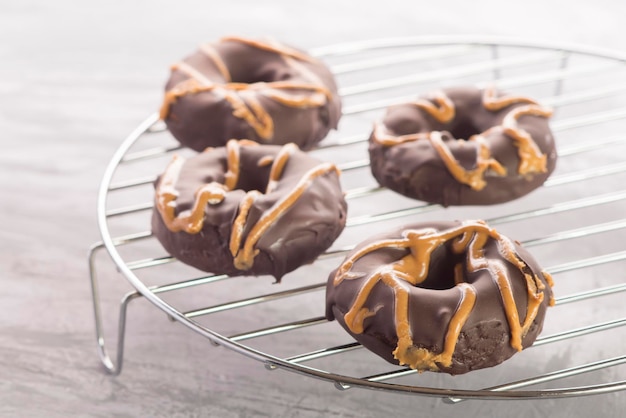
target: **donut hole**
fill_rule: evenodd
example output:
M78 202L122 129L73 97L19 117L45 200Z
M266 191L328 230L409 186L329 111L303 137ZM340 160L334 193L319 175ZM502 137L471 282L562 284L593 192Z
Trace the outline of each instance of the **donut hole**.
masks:
M479 134L483 131L474 121L468 118L458 118L449 130L450 134L456 139L460 139L467 140L474 135Z
M269 183L270 171L270 167L258 167L254 165L246 164L242 164L240 173L235 189L242 190L246 192L255 191L265 193Z
M455 254L450 251L444 246L440 246L432 252L431 257L428 274L425 280L418 284L417 287L434 290L445 290L450 289L456 286L455 279L455 266L460 263L463 263L465 258L463 254Z
M249 84L260 83L266 83L289 80L293 77L292 71L283 64L274 62L268 62L268 63L255 66L253 70L251 69L247 72L238 72L233 74L233 82Z
M261 70L257 81L262 82L269 82L286 81L294 77L291 69L287 67L281 65L273 64L267 64L269 65L262 66L260 70Z

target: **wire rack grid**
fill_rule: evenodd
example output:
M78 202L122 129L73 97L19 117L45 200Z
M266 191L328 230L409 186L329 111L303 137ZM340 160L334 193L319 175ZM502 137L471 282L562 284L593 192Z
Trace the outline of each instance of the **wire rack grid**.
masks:
M583 396L626 390L623 366L626 362L625 310L620 299L626 289L626 252L623 248L626 205L626 135L626 57L611 51L504 39L462 39L441 37L388 39L319 48L310 52L326 61L338 78L345 111L338 131L330 134L312 154L338 164L350 209L346 228L335 244L312 265L305 266L286 276L280 285L270 286L272 279L209 275L180 264L161 249L149 229L152 204L152 183L174 153L191 153L176 143L155 114L147 118L122 143L107 166L98 194L98 224L103 240L92 245L88 255L99 357L108 373L119 374L122 370L127 308L132 300L143 297L180 323L215 343L263 363L268 370L281 369L332 382L340 390L357 387L440 397L450 404L467 399L528 399ZM325 278L347 252L365 236L399 224L431 219L483 219L512 238L520 239L555 278L556 306L549 311L543 333L533 346L499 366L453 378L390 365L360 347L335 323L330 323L323 318ZM369 172L366 141L372 124L388 106L438 88L464 84L483 86L493 84L502 89L532 96L556 111L551 123L557 142L559 159L555 173L540 189L514 202L486 207L442 207L408 199L377 186ZM105 250L113 265L135 288L120 299L115 360L109 355L104 335L96 255ZM573 345L590 344L588 350L570 350Z

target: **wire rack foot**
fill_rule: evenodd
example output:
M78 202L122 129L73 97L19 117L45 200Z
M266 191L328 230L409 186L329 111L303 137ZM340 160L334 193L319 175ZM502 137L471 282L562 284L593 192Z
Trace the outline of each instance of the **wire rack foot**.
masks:
M128 306L131 301L142 295L136 291L132 291L125 294L120 301L117 334L116 358L114 362L106 349L106 342L102 320L102 311L100 301L100 294L95 259L97 254L105 245L101 242L92 245L88 253L90 282L91 287L95 324L97 348L99 357L106 372L111 375L115 376L120 375L123 365L125 334Z

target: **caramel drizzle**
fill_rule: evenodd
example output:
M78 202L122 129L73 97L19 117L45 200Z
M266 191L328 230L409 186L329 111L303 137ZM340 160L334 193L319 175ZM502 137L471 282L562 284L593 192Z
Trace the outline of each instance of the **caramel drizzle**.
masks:
M431 254L434 250L452 239L452 250L456 253L467 252L466 268L469 273L487 269L499 290L510 331L510 345L517 350L522 350L522 339L526 334L537 314L545 295L545 286L538 276L524 273L526 265L517 255L512 242L481 221L468 221L457 227L440 232L430 228L404 231L402 239L391 239L374 242L360 249L344 261L337 271L333 281L334 286L338 286L345 280L352 280L363 277L365 273L351 271L356 261L371 252L385 248L407 249L411 251L399 261L383 266L365 279L344 318L345 325L355 334L363 333L365 319L375 315L380 305L371 310L365 306L376 284L381 282L390 288L394 295L394 315L398 343L393 355L400 363L421 370L438 370L440 365L447 367L451 365L453 355L462 327L473 310L476 299L476 291L472 285L464 282L461 264L455 266L455 286L461 294L459 303L449 323L445 334L443 350L437 353L422 347L415 347L411 334L411 319L409 315L409 294L411 286L417 286L425 280L428 274ZM506 271L505 261L518 268L523 275L528 289L526 316L522 322L519 317L518 310L513 294L511 280ZM496 240L499 252L503 260L486 259L483 250L489 238ZM543 273L548 283L552 287L551 278Z
M537 144L528 132L519 127L518 120L521 116L528 115L547 117L552 116L552 111L537 104L533 99L522 96L509 96L497 97L494 87L484 89L482 102L484 107L491 111L497 111L517 103L527 103L529 104L511 110L504 118L501 126L495 126L481 133L471 136L468 141L477 143L477 160L474 169L465 169L454 156L450 148L442 139L441 132L419 133L395 136L384 132L381 124L376 124L374 128L373 140L384 146L393 146L408 142L420 140L429 140L450 173L459 183L466 184L475 190L482 190L487 184L484 178L486 172L491 172L504 177L508 171L492 155L486 136L495 131L500 130L513 140L513 144L518 148L518 156L520 160L518 167L518 174L524 175L543 172L547 172L547 156L541 152ZM437 92L433 98L434 104L426 100L419 100L412 103L429 114L441 123L448 123L455 115L454 103L441 92ZM457 138L456 143L465 140Z
M228 36L220 38L222 42L227 41L231 41L243 43L261 50L264 50L275 53L282 56L294 58L301 61L314 62L314 58L297 50L281 44L271 39L264 42L237 36Z
M196 192L196 199L190 210L183 211L176 216L175 212L178 193L175 188L181 170L186 159L178 155L174 155L163 174L156 190L156 206L167 228L174 233L182 231L192 234L199 233L203 227L204 219L204 213L206 205L217 205L223 201L228 191L233 190L238 180L240 171L239 156L239 146L258 146L255 142L244 140L239 141L228 141L227 146L227 170L224 184L213 182L201 186ZM209 148L204 152L209 152L213 149Z
M197 80L199 84L207 86L213 85L212 81L206 77L200 72L192 66L182 61L176 63L171 66L171 70L176 70L181 72L188 76L189 78Z
M495 86L491 85L485 88L483 92L483 106L487 109L491 111L497 111L509 106L520 103L526 103L530 104L539 105L535 100L526 96L518 95L511 95L499 97L497 96L497 92Z
M528 115L547 117L551 117L552 111L535 105L526 105L515 109L508 113L504 119L502 126L504 133L515 140L515 144L518 148L518 153L520 160L518 168L518 173L523 175L541 172L546 172L547 155L543 154L528 132L522 129L517 125L517 121L521 116Z
M191 209L182 212L177 215L175 214L176 204L178 193L175 188L178 177L184 163L185 159L175 154L162 176L156 191L156 207L168 229L173 232L184 231L191 234L195 234L200 232L203 226L204 216L204 210L207 204L215 205L223 201L228 190L226 186L219 183L213 182L203 185L196 193L196 199Z
M442 159L448 170L458 182L469 185L473 190L482 190L487 184L484 179L485 173L489 170L501 176L506 175L506 168L501 165L498 161L491 157L491 153L487 142L483 135L474 135L468 140L477 143L477 161L474 169L468 170L464 169L458 162L452 154L449 148L442 139L440 132L432 132L429 136L429 140Z
M199 50L209 57L215 65L222 76L227 82L232 82L232 77L230 71L220 55L217 51L213 45L207 43L200 45Z
M283 146L277 155L274 159L271 166L268 184L266 188L266 195L272 191L277 187L279 179L281 178L284 169L291 155L299 149L295 144L291 143ZM261 161L258 163L262 163Z
M221 40L240 42L262 50L270 51L281 56L287 64L298 69L311 82L291 82L287 81L259 82L250 84L233 82L229 69L215 48L210 45L201 46L200 50L211 59L226 82L214 82L187 63L180 62L173 65L171 69L181 71L190 78L179 83L165 93L165 97L160 110L160 117L163 121L168 117L172 104L182 97L203 92L214 92L228 101L232 108L235 117L245 120L254 130L261 139L268 140L273 137L274 129L273 119L257 98L259 94L286 106L297 108L320 107L331 101L332 94L315 74L305 68L300 62L312 62L313 59L298 51L275 43L268 43L237 37L228 37ZM296 93L291 90L304 91L308 93Z
M453 103L445 93L441 91L437 91L432 96L432 102L424 99L419 99L410 103L412 104L428 113L441 123L446 123L452 120L455 116L455 107Z
M227 144L227 168L224 184L213 182L201 186L196 193L192 209L175 214L178 193L175 187L185 159L175 154L160 179L155 192L156 207L168 229L173 232L183 231L192 234L200 233L204 224L204 216L207 205L217 205L225 199L227 193L235 188L240 176L240 147L245 146L259 146L255 142L244 140L230 140ZM295 186L262 215L260 219L253 225L244 241L243 234L248 222L248 215L256 199L264 193L255 190L249 191L240 202L238 214L233 222L229 245L229 249L234 259L234 266L241 270L248 270L254 265L254 259L259 252L254 247L273 223L295 205L315 179L333 171L339 174L339 170L332 163L322 163L306 172ZM299 148L294 144L286 144L274 158L263 157L258 161L258 166L265 166L271 163L269 181L265 194L272 192L276 189L291 155ZM211 152L210 148L204 152Z
M243 228L233 228L233 233L231 236L231 253L234 258L234 263L235 267L241 270L248 270L253 266L254 259L259 252L254 246L273 223L292 207L298 200L315 179L333 171L339 173L338 169L332 163L323 163L305 173L294 189L274 204L269 210L265 212L249 232L243 245L240 245ZM240 212L248 212L258 194L256 194L249 199L245 199L240 207ZM233 242L237 244L237 251L235 251L235 246ZM237 218L235 222L239 222Z

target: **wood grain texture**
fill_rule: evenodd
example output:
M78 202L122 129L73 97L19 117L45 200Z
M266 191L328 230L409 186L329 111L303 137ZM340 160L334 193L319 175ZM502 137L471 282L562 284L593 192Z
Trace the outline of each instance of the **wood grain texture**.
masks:
M539 402L470 402L458 407L445 406L439 400L363 390L337 391L330 384L281 371L268 372L260 364L231 351L211 346L205 339L170 321L152 305L140 300L130 306L125 369L118 378L103 374L96 353L86 257L88 246L99 239L95 213L97 188L107 162L123 138L145 117L158 108L169 65L203 41L226 35L270 35L307 49L339 42L394 36L443 34L530 35L535 39L570 41L623 50L626 45L625 4L606 0L566 2L531 1L507 3L488 1L479 10L475 3L458 0L424 3L394 0L290 2L281 0L225 2L179 1L94 2L29 0L0 2L0 191L0 284L0 417L300 417L457 416L461 410L464 416L615 416L626 407L626 397L619 394L572 400L547 400ZM109 332L116 326L119 299L131 286L113 270L101 284L106 327Z

